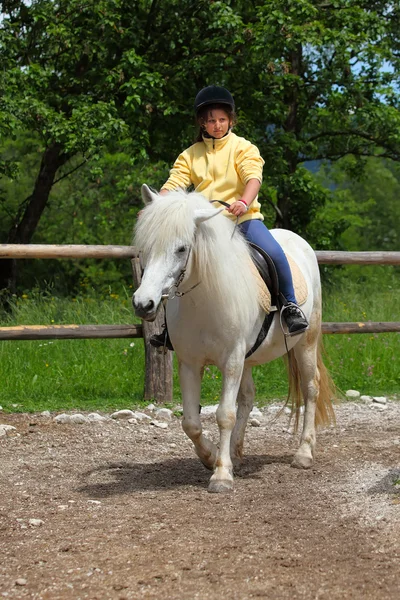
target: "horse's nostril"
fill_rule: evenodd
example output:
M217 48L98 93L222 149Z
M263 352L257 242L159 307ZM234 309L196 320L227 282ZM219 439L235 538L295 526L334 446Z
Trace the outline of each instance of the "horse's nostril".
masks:
M154 306L154 301L152 300L150 300L146 306L146 311L149 311L153 309L155 305Z

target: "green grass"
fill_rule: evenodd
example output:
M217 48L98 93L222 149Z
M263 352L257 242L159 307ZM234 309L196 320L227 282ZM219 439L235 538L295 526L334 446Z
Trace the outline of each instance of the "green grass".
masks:
M144 357L142 339L128 340L65 340L41 341L0 341L0 404L5 411L21 411L102 410L106 411L143 405ZM361 393L377 395L400 393L400 334L390 334L324 335L324 341L327 353L327 365L337 385L341 390L358 389ZM15 300L14 309L10 315L3 315L1 326L45 324L90 324L133 323L129 291L121 296L110 294L105 297L80 297L73 299L56 298L47 293L33 293ZM344 270L348 277L329 289L324 296L324 321L400 321L397 301L400 286L394 276L378 284L373 277L364 278L368 267L364 267L362 281L358 281L351 269ZM282 359L272 363L253 369L258 403L262 404L276 398L286 397L287 379ZM202 399L203 404L217 402L221 385L221 378L217 369L211 367L206 369L203 382ZM175 364L174 401L180 403L180 393Z

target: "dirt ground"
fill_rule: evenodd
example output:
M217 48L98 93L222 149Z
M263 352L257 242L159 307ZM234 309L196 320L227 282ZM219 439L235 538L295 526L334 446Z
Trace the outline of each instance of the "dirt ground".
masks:
M107 420L101 423L56 425L52 416L0 414L0 422L15 426L16 430L0 438L1 473L0 492L0 597L61 600L96 599L244 599L395 599L400 598L400 402L390 401L385 411L352 402L337 408L338 427L320 431L315 466L307 472L289 467L298 440L287 432L287 414L273 422L273 411L266 411L260 427L248 427L245 460L235 479L235 490L233 494L216 495L207 493L209 474L197 459L177 417L163 430L149 424ZM215 416L204 416L204 426L216 438Z

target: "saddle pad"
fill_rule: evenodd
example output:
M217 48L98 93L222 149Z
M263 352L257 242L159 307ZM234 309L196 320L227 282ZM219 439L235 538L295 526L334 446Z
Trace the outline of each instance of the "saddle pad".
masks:
M306 302L308 294L307 284L301 271L296 262L288 255L286 255L290 266L296 298L299 306L300 306ZM253 262L252 263L252 268L255 278L256 276L259 292L259 303L265 312L269 314L271 307L271 296L269 291Z

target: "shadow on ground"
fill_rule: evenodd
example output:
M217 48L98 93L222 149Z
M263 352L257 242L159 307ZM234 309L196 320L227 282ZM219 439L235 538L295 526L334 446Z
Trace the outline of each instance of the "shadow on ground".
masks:
M82 484L77 491L93 498L103 498L143 491L166 489L172 490L180 487L191 486L202 488L207 487L211 473L203 467L197 458L175 458L159 462L151 463L138 463L122 462L110 463L83 473L81 478ZM264 466L271 464L285 464L289 466L292 460L292 455L255 455L246 457L239 469L235 472L235 476L244 479L257 479Z

